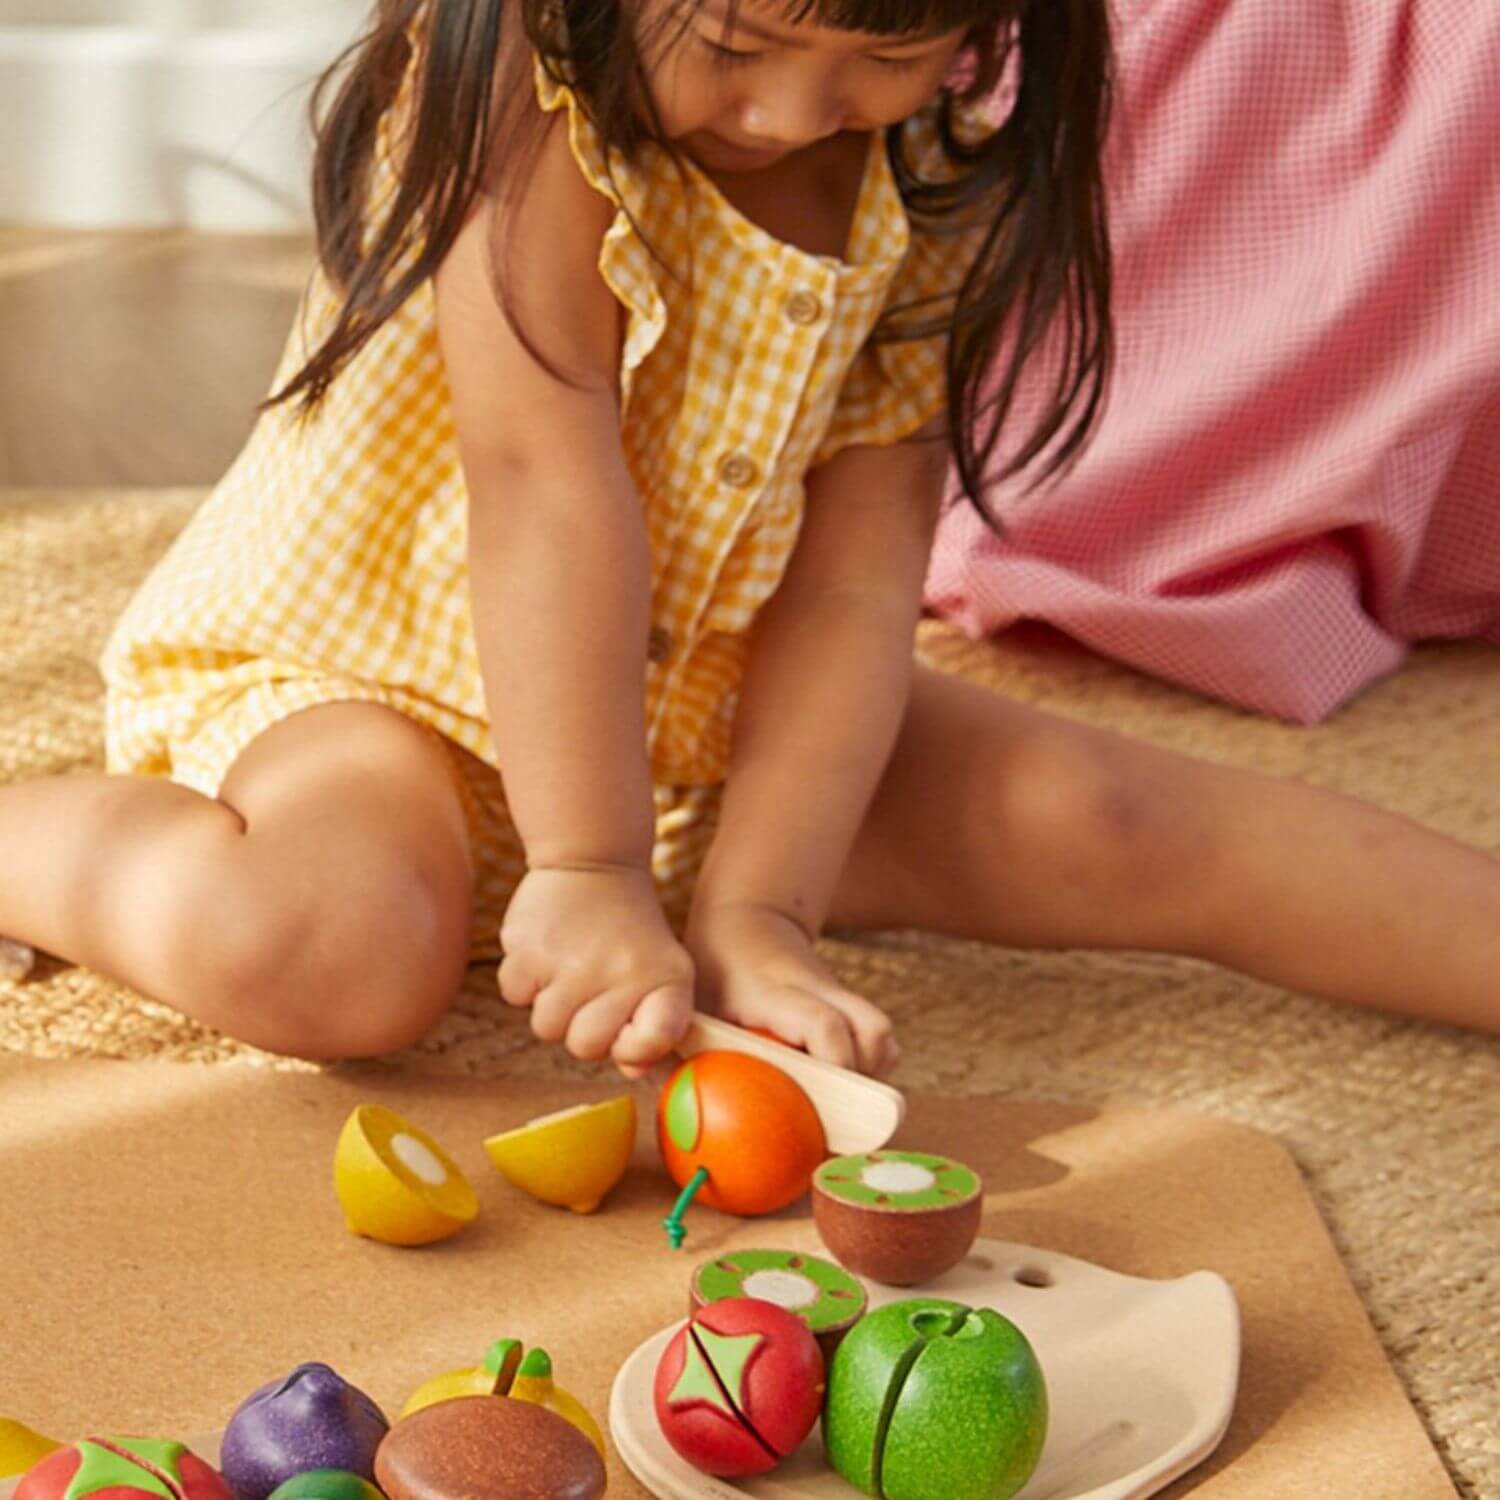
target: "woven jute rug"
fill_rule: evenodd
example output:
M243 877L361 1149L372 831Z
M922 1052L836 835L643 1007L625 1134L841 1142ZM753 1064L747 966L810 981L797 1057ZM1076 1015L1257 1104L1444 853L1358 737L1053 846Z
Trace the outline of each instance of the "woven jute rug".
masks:
M824 945L841 978L892 1012L904 1050L897 1082L912 1089L1083 1102L1175 1105L1256 1127L1276 1137L1299 1161L1391 1358L1464 1495L1500 1497L1500 1043L1462 1032L1318 1003L1190 961L1152 956L1016 952L898 931ZM924 625L921 648L928 661L1039 705L1209 758L1306 778L1367 797L1480 847L1500 853L1500 652L1468 644L1427 648L1327 726L1290 728L1207 703L1040 635L976 645L940 626ZM110 625L142 576L191 512L198 492L0 494L0 781L101 766L101 692L94 661ZM93 974L46 963L28 984L0 986L0 1048L41 1057L97 1056L296 1067L221 1038ZM495 998L492 973L478 968L445 1023L390 1067L498 1078L597 1074L540 1043Z

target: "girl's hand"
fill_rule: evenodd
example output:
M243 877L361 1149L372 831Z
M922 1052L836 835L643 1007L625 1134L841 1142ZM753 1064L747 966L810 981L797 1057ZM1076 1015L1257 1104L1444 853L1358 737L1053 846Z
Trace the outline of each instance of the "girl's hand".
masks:
M563 1042L570 1054L589 1061L609 1056L627 1077L637 1078L672 1051L689 1026L693 1011L694 964L664 918L652 879L646 871L623 867L594 870L533 869L524 876L509 904L500 933L504 956L497 975L501 995L508 1004L532 1008L531 1030L542 1040Z
M789 1044L803 1046L812 1055L865 1073L882 1074L893 1068L900 1054L889 1018L877 1006L842 986L817 956L809 936L791 918L769 908L746 905L717 907L705 912L694 911L685 941L695 961L704 1007L745 1027L764 1027Z

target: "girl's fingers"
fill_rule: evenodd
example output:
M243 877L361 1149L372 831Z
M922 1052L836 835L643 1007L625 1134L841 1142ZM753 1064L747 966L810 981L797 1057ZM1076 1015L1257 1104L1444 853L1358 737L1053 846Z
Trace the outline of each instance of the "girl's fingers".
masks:
M846 1015L810 991L787 989L776 991L773 1015L748 1023L764 1026L791 1044L802 1046L810 1055L846 1068L859 1068L859 1055L856 1037Z
M648 993L633 1010L618 1033L610 1050L612 1058L623 1069L629 1067L644 1068L668 1055L686 1033L694 1012L694 995L691 985L664 985Z
M518 955L507 954L502 959L497 972L497 984L503 1000L512 1006L523 1007L532 1005L537 995L543 987L543 979Z
M541 1041L560 1042L566 1037L576 1012L592 998L589 991L557 981L541 989L531 1003L531 1030Z
M890 1019L873 1003L830 982L825 988L806 985L779 987L764 996L749 1014L737 1007L731 1018L747 1025L765 1026L788 1043L804 1047L811 1055L849 1069L875 1075L891 1070L899 1056Z
M868 1074L877 1074L890 1071L900 1054L895 1042L893 1025L885 1013L863 997L840 987L832 987L819 993L819 998L844 1016L854 1042L859 1070Z
M564 1042L569 1053L582 1060L593 1061L608 1056L618 1036L635 1009L639 996L638 986L624 986L608 990L579 1006L573 1014L567 1027Z

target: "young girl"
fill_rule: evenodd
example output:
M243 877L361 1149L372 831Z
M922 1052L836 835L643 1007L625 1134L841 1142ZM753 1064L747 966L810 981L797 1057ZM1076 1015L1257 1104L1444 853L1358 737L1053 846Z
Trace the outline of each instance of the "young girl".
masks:
M23 784L0 791L0 931L93 967L261 1047L323 1059L406 1045L439 1019L472 957L500 957L499 989L542 1037L637 1072L672 1050L697 1002L844 1064L881 1071L897 1056L886 1017L835 981L813 950L823 927L915 926L1000 944L1147 948L1193 954L1328 997L1492 1028L1500 1012L1500 863L1388 815L1312 788L1199 764L1040 713L913 666L912 636L949 453L973 498L986 469L1044 477L1079 449L1097 407L1108 359L1108 263L1097 168L1107 86L1106 0L383 0L322 127L316 177L322 267L250 445L130 606L107 650L109 774ZM1069 351L1049 406L1015 431L1016 380L1044 335Z

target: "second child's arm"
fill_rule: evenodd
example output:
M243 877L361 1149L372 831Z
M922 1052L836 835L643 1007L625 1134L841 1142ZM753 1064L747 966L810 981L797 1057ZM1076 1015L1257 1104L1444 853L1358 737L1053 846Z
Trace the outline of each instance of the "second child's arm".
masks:
M641 504L623 458L617 388L621 312L597 268L599 246L613 207L582 179L559 128L547 136L509 232L484 198L435 278L439 329L467 489L471 602L482 679L509 810L524 847L528 871L505 916L500 984L507 1001L532 1007L534 1031L584 1057L609 1055L629 1067L650 1063L670 1049L691 1016L691 965L660 913L650 872L654 812L643 715L651 568ZM505 318L494 287L498 263L522 329L545 359L539 359Z
M809 475L804 523L785 577L757 618L734 726L732 750L719 827L696 891L687 937L702 979L730 1018L767 1027L835 1061L877 1072L894 1061L889 1025L873 1005L843 990L812 954L853 842L896 742L914 676L913 649L928 555L940 505L948 454L934 424L917 440L890 447L853 447Z

